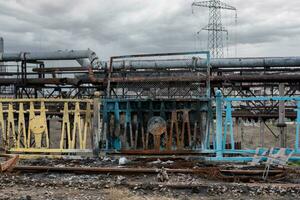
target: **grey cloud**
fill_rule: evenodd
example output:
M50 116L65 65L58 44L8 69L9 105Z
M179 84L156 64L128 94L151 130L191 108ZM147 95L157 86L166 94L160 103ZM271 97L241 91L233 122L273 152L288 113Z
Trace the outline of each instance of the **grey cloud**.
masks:
M122 54L195 50L195 33L207 24L208 13L205 8L194 8L194 14L192 14L191 4L193 0L153 0L149 1L135 0L91 0L87 1L81 0L13 0L9 1L0 0L0 35L4 37L6 51L31 50L84 49L90 48L96 51L104 60L110 56ZM273 55L278 53L275 48L279 45L286 49L285 53L292 55L296 54L295 49L297 45L300 23L298 16L299 1L292 1L288 3L282 0L253 0L249 1L241 0L224 1L238 7L238 24L235 28L234 19L234 13L224 12L224 23L232 35L229 42L231 50L235 46L234 31L236 29L239 55L246 56ZM207 37L207 33L201 33L199 36L204 44Z

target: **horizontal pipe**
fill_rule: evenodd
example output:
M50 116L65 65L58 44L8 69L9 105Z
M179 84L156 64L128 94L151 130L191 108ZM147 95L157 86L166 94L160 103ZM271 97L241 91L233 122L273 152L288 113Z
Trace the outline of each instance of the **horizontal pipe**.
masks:
M82 72L86 72L90 69L89 68L75 67L53 67L49 68L33 68L32 70L33 72L37 72L41 73L41 72L45 73L62 72L78 72L78 71ZM91 69L94 70L98 70L95 68Z
M291 67L300 66L300 57L255 57L251 58L231 58L211 59L210 64L212 68L233 68L254 67ZM206 68L207 66L206 59L198 58L194 57L189 59L177 59L155 60L122 60L114 61L112 64L113 69L117 70L118 69L147 69L170 68Z
M222 76L213 76L209 78L212 84L224 83L229 82L257 83L281 83L279 82L295 83L300 82L300 75L226 75ZM53 84L60 85L78 85L87 83L91 83L96 85L106 83L108 80L108 78L96 78L91 72L87 77L69 78L30 78L26 79L26 84L31 85ZM204 83L207 81L206 77L195 76L191 77L114 77L110 78L110 83L143 83L166 82L195 82ZM0 85L20 84L24 84L21 79L13 78L9 78L5 79L0 79Z
M88 58L93 52L90 50L73 50L69 51L65 51L45 52L30 52L10 53L4 53L2 57L2 61L20 61L25 60L29 61L42 60L70 60Z
M222 76L214 76L210 77L210 81L213 83L232 82L254 82L258 83L263 82L299 82L300 80L300 75L226 75ZM115 77L111 78L111 82L141 82L145 83L150 82L203 82L207 80L207 78L202 76L194 76L192 77Z
M31 52L9 53L3 53L1 57L0 56L0 61L7 62L13 61L17 62L22 61L28 61L49 60L77 60L80 65L84 67L89 67L89 66L101 68L102 64L99 60L96 54L96 53L89 49L87 50L75 50L65 51L43 52Z

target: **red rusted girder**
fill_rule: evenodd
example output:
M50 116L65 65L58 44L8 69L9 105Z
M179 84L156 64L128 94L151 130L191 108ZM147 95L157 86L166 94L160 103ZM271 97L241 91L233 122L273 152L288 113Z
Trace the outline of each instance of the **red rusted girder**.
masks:
M87 83L98 84L102 84L108 82L109 79L111 83L135 83L172 82L192 82L205 83L207 79L206 77L199 77L195 76L185 77L176 76L164 77L129 77L122 77L100 78L96 78L93 73L90 73L87 78L36 78L26 79L26 84L31 85L43 85L47 84L62 85L78 85ZM274 83L285 82L292 83L300 82L300 75L225 75L221 76L212 76L210 79L212 84L224 83L228 82L259 83ZM21 79L13 78L4 78L0 80L0 85L19 84L23 84Z
M104 167L59 167L39 166L16 166L13 171L30 172L40 173L43 172L50 172L71 173L79 173L104 174L108 173L121 174L154 174L159 172L159 169L151 168L140 168L136 167L128 168ZM211 171L215 170L219 171L220 170L216 167L203 167L205 168L193 169L166 169L167 173L176 173L197 174L204 174L211 173Z

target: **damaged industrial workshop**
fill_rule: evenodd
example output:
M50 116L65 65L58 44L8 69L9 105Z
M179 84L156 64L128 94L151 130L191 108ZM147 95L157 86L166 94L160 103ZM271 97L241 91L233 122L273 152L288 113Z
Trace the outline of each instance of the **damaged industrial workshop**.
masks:
M300 28L300 1L266 0L207 0L154 0L150 1L134 0L29 0L0 0L0 200L70 199L127 200L220 199L249 199L258 200L281 199L300 199Z

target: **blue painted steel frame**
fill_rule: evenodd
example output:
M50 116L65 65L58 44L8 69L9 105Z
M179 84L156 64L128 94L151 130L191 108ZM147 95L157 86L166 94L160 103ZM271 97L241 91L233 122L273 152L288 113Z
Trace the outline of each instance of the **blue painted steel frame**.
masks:
M255 154L256 150L251 149L245 150L235 150L234 139L233 128L232 111L233 111L231 103L239 101L297 101L297 108L295 111L297 112L296 127L296 133L295 145L294 149L288 149L287 151L294 151L294 156L289 159L293 161L300 160L299 142L300 120L300 97L290 97L286 96L270 97L249 97L243 98L239 97L235 98L223 98L220 89L216 93L216 131L215 138L216 136L215 146L212 151L205 151L210 152L216 153L216 157L207 157L206 160L217 161L230 161L247 162L252 160L252 157L247 156L243 157L239 156L233 157L223 157L223 154ZM229 126L231 149L226 151L225 147L228 131L228 126ZM223 135L223 106L226 105L225 112L224 131ZM259 153L261 153L267 149L261 148Z
M190 52L183 52L169 53L151 54L131 55L127 55L112 57L111 63L114 59L134 58L139 57L144 57L163 56L167 56L198 55L206 55L207 75L206 96L207 97L202 97L202 99L211 99L210 79L209 79L211 71L211 67L210 64L211 58L210 51L192 51ZM210 132L214 132L213 127L213 115L211 107L211 101L207 101L209 102L208 109L208 113L207 128L205 137L205 141L202 146L202 150L206 151L209 149L210 141ZM120 113L121 111L119 107L118 100L120 99L116 99L115 102L115 110L114 110L116 122L118 123L120 119ZM103 109L104 115L103 117L105 122L108 120L107 111L108 111L107 107L107 103L104 99L104 111ZM125 126L127 126L130 121L131 121L129 108L127 106L127 110L125 110L126 114L126 120L125 118L126 123ZM112 141L108 141L108 137L106 143L106 150L108 150L109 146L114 146Z

